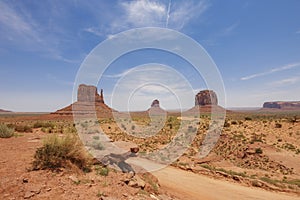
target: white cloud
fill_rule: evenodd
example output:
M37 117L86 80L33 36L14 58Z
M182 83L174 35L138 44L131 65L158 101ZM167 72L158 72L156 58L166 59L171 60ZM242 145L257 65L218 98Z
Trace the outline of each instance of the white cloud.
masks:
M276 72L288 70L293 68L298 67L300 66L300 63L292 63L290 64L289 64L275 68L272 69L268 71L254 74L242 77L242 78L239 79L241 80L248 80L259 77L275 73Z
M170 17L168 25L168 28L172 28L178 30L180 30L193 19L201 15L206 11L209 6L209 4L205 1L199 1L196 3L192 1L185 1L181 1L183 2L175 1L171 7L169 13Z
M104 33L108 35L133 28L146 27L158 27L169 28L177 30L180 30L193 19L197 18L199 16L205 12L209 6L206 0L196 1L187 0L185 1L177 1L167 0L163 1L153 0L138 0L134 1L129 1L127 2L121 1L118 5L121 14L117 16L110 18L109 28L99 30L99 28L91 27L84 30L91 33L100 36Z
M165 5L159 2L143 0L137 0L139 1L122 2L121 5L125 11L126 15L126 22L136 27L145 26L161 26L164 21L166 18L166 14L167 10Z

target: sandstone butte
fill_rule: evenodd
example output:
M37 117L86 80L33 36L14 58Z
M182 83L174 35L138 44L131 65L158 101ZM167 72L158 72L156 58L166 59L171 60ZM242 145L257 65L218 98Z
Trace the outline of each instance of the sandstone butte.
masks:
M101 115L101 117L108 117L112 116L113 109L106 105L104 101L103 91L101 88L100 96L97 90L97 87L89 85L81 84L80 84L78 88L77 97L77 101L70 105L61 109L60 109L55 112L50 114L57 115L73 115L73 113L77 115L85 115L94 114Z
M289 110L300 110L300 101L276 101L272 102L265 102L263 105L263 109L272 109Z
M102 88L99 95L97 87L89 85L80 84L78 88L77 97L77 101L64 108L60 109L50 114L57 115L72 115L73 113L77 115L82 115L95 114L100 115L103 117L108 117L112 116L112 112L117 112L105 104ZM217 95L214 91L210 90L204 90L199 92L199 93L195 95L195 106L186 112L211 112L212 108L215 111L224 111L226 110L218 105L218 100ZM153 113L165 113L166 111L161 108L159 100L155 99L152 103L150 108L146 111Z

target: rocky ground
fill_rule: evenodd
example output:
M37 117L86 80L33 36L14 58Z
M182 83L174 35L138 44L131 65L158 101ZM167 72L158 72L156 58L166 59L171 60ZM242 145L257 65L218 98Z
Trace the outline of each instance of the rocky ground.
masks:
M94 165L91 173L84 173L75 169L66 169L62 168L57 171L43 170L31 171L34 154L37 148L42 145L42 140L47 134L37 129L33 129L33 133L18 133L17 137L7 138L0 138L0 199L89 199L167 199L176 199L160 188L156 178L150 174L135 174L137 175L123 173L112 169L107 174L102 171L100 166Z
M181 199L192 198L192 196L179 194L188 191L195 196L194 187L180 186L180 176L177 181L164 173L175 173L182 174L182 170L194 174L220 180L222 182L212 182L225 190L232 191L236 190L249 192L249 199L254 198L253 193L258 192L253 187L273 192L264 194L271 198L274 193L274 199L282 199L275 193L280 192L292 194L291 199L300 195L300 148L299 144L300 136L300 127L299 116L292 114L270 114L230 113L227 117L219 141L208 156L200 159L198 155L201 144L211 121L208 115L201 116L200 122L186 128L187 133L197 130L196 137L185 153L172 163L173 169L166 169L159 173L154 173L164 186L159 187L158 180L150 174L127 174L111 169L107 176L101 170L101 166L94 165L91 173L84 173L74 169L61 169L55 172L47 170L31 171L34 154L37 148L41 146L43 138L54 133L62 135L68 132L76 132L73 122L70 118L48 116L12 117L4 117L0 119L1 123L14 126L16 131L14 138L0 138L0 199L119 199ZM140 132L138 125L146 125L151 123L149 116L133 115L132 121L137 125L133 127L131 122L124 118L119 121L119 125L111 118L103 118L96 121L85 121L78 125L84 129L99 127L109 136L111 142L122 141L135 143L140 149L140 154L147 154L164 147L173 140L179 128L182 119L174 114L167 116L166 122L158 133L150 137L137 138L127 132L136 133ZM95 141L99 141L98 132L89 130L86 134ZM37 128L34 124L40 120L49 122L50 126ZM200 179L198 184L204 184L205 180L200 181L201 177L192 177L193 181ZM247 187L237 188L230 185L235 184ZM239 198L243 199L241 194Z

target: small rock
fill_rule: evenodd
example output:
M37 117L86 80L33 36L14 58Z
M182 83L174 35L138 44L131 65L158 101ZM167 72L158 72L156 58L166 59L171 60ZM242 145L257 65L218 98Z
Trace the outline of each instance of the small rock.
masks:
M100 199L101 200L117 200L115 198L102 196Z
M152 194L150 194L150 196L152 199L159 200L159 198Z
M41 187L39 186L33 186L30 188L30 192L32 192L36 194L39 194L41 191Z
M129 181L128 186L138 188L142 188L142 189L144 188L146 184L140 177L136 175L133 179Z
M27 178L23 178L23 183L28 183L29 181L29 179Z
M262 183L256 180L252 181L252 186L257 187L261 187L264 185Z
M27 191L24 196L24 199L28 199L34 196L35 194L33 192L29 191Z
M236 181L240 181L240 177L239 177L235 175L231 177L233 178L232 179Z
M52 190L52 188L48 187L50 188L46 188L47 193L48 192Z
M77 177L73 176L69 176L69 179L76 183L80 182L79 181L79 179Z

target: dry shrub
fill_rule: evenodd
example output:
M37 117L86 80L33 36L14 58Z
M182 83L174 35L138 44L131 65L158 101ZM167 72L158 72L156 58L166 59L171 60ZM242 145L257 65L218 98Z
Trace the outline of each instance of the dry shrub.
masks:
M0 138L9 138L13 136L14 134L14 129L9 127L8 126L4 124L0 124Z
M87 153L84 147L76 134L67 134L61 137L56 134L46 137L43 143L43 146L37 149L34 156L33 169L37 170L38 169L51 169L68 168L72 168L75 166L84 171L90 171L90 167L91 159L90 155Z

